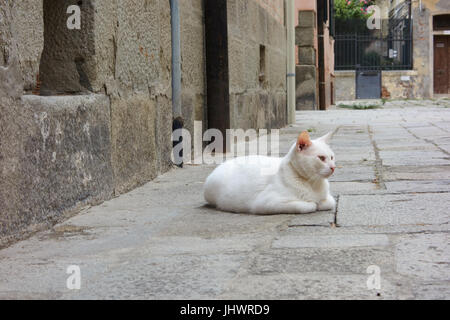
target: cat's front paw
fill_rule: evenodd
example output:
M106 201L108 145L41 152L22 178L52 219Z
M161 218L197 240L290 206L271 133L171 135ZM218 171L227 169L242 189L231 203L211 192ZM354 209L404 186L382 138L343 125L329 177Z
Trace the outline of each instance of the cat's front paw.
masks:
M328 196L326 200L324 200L320 201L317 205L317 210L321 211L334 210L336 205L336 202L334 198L330 195L331 196Z
M311 213L317 211L317 207L318 207L316 203L312 202L301 202L299 206L299 212L302 213Z

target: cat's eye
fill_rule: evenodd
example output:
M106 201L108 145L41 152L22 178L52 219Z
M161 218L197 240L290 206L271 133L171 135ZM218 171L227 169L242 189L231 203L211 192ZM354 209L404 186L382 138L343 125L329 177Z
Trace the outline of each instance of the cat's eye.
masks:
M326 158L325 156L318 156L319 159L324 162Z
M331 156L331 160L334 160L334 156Z

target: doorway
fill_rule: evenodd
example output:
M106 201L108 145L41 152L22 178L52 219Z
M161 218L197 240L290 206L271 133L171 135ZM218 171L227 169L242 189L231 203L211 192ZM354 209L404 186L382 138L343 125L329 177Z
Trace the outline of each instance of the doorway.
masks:
M433 71L434 83L434 94L446 94L450 93L450 36L440 35L434 35L434 67Z
M229 84L228 55L227 7L227 0L205 0L205 21L206 55L206 71L207 93L207 114L208 128L214 128L220 130L225 138L226 136L226 129L230 128ZM224 151L226 147L226 142L224 138Z

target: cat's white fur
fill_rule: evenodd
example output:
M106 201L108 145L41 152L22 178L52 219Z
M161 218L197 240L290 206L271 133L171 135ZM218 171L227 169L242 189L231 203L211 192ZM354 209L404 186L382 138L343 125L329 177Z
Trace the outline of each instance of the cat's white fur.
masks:
M204 196L207 202L221 210L233 212L261 214L294 213L307 213L319 210L330 210L335 208L335 200L330 193L328 178L334 172L335 166L334 154L328 145L332 133L311 141L306 131L300 134L296 142L284 158L257 156L250 156L243 158L237 158L227 161L216 168L207 178L204 187ZM264 174L264 169L269 165L277 167L276 174ZM318 157L325 157L324 161Z

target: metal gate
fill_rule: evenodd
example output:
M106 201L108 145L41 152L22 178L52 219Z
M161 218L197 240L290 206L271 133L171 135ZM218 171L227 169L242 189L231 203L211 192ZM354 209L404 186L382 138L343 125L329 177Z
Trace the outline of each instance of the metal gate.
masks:
M356 73L355 77L356 81L356 99L377 99L381 98L381 70L372 70L356 69Z

